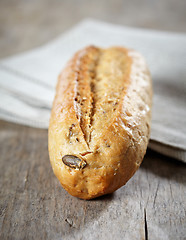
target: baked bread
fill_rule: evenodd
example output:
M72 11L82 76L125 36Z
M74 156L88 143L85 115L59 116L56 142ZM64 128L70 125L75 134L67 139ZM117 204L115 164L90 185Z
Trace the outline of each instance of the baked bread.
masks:
M150 75L144 59L140 54L133 50L120 47L113 47L106 49L90 46L76 53L59 76L58 83L56 89L56 94L52 110L49 129L49 154L52 167L55 174L64 188L72 195L84 199L91 199L106 194L111 193L125 184L133 175L139 167L145 154L149 140L151 113L152 91L152 87Z

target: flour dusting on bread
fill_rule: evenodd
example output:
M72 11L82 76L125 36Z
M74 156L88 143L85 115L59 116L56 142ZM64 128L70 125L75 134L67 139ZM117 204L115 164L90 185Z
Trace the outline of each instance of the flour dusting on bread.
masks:
M59 76L55 99L53 105L50 122L49 131L49 153L53 171L65 189L74 196L85 199L91 199L114 191L125 184L133 175L140 165L142 161L146 151L150 133L151 108L152 96L152 87L151 78L144 58L137 52L130 49L119 47L113 47L106 49L90 46L76 53Z

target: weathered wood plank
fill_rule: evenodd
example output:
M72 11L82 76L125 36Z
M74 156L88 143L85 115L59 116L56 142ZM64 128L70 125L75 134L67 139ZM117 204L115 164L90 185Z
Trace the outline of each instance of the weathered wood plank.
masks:
M1 58L21 52L43 44L57 36L67 30L78 22L85 18L97 18L101 20L108 21L115 23L134 27L149 28L168 31L185 32L186 30L186 16L185 12L186 6L186 1L182 0L156 0L158 1L136 0L131 1L125 0L96 0L92 1L80 0L65 0L61 1L57 0L49 0L35 0L29 1L19 0L15 1L7 0L0 0L0 31L1 35L0 48L0 56Z
M186 165L182 163L157 155L153 155L149 154L148 156L149 164L146 160L142 166L141 171L146 173L147 179L149 183L149 188L147 200L146 205L146 213L148 229L149 239L186 239L186 218L185 214L186 208Z
M148 239L167 239L184 239L185 209L184 195L186 178L185 173L185 165L158 155L153 152L149 152L144 161L140 169L128 183L128 184L117 191L113 194L97 199L89 201L80 200L71 196L62 189L59 183L53 174L49 161L47 147L47 131L30 128L2 122L0 124L0 149L1 153L0 170L0 184L1 188L0 197L0 230L0 239L108 239Z

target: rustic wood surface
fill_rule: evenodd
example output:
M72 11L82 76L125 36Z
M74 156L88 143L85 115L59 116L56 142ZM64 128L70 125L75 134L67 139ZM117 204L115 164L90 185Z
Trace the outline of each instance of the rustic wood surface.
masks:
M55 240L80 239L85 240L90 239L124 239L128 240L139 239L165 240L186 239L186 221L185 215L186 205L185 201L186 185L186 165L175 160L160 155L148 150L142 165L133 178L123 187L114 193L97 199L88 201L80 200L71 196L63 190L54 175L49 162L47 146L47 131L27 127L1 121L0 122L0 239L51 239ZM86 17L93 17L130 26L154 28L155 29L186 32L186 1L162 0L157 1L137 0L132 1L106 0L102 1L98 0L90 1L83 0L75 1L69 0L62 1L56 0L52 1L46 0L20 1L0 0L0 58L4 57L42 44L60 34L78 21Z

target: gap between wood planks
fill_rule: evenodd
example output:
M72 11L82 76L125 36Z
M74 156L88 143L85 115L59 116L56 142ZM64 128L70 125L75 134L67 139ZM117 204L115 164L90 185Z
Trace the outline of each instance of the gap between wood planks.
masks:
M148 230L147 219L146 212L146 208L144 208L144 220L145 234L145 240L148 240Z

